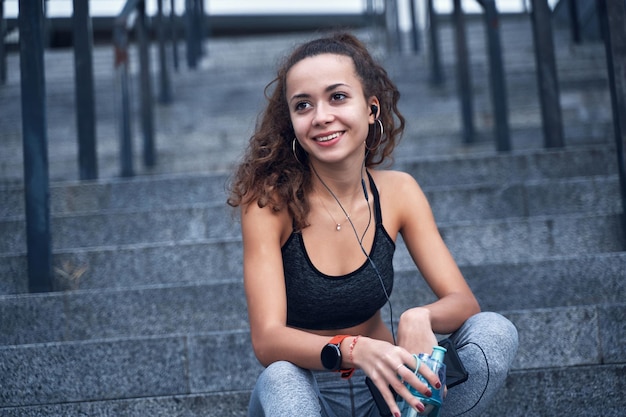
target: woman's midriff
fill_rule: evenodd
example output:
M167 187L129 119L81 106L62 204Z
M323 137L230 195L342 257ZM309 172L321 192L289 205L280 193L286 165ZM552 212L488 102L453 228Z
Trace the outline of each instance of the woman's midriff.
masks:
M389 328L382 322L380 309L376 314L366 321L356 326L344 329L324 330L313 330L303 329L306 331L320 335L332 337L332 336L340 334L354 335L358 335L386 341L393 344L393 339Z

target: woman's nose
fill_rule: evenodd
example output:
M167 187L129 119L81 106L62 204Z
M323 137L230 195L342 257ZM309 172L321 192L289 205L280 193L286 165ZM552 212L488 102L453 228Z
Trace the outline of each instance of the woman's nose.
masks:
M332 121L334 117L334 115L331 108L323 104L316 105L315 112L313 123L315 125L319 125L326 124Z

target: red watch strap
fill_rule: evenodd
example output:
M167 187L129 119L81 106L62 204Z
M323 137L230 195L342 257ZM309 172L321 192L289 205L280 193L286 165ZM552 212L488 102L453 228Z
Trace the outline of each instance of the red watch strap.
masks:
M350 337L350 335L335 335L329 342L329 344L340 344L345 338Z
M341 378L345 379L349 379L352 375L354 371L354 368L348 368L346 369L340 369L335 372L339 372L341 374ZM352 337L349 335L335 335L329 342L329 344L333 344L337 345L338 344L340 345L343 340L349 337Z

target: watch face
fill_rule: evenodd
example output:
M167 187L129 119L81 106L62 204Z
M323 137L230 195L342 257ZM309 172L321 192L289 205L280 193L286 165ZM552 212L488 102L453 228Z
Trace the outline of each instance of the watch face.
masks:
M341 354L338 346L333 344L328 344L322 349L321 356L321 361L323 365L326 369L331 371L335 371L339 369L341 365Z

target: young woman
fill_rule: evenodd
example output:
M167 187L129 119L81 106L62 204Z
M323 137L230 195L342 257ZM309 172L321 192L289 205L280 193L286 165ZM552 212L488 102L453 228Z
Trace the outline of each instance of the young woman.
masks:
M375 62L359 39L345 33L311 41L297 48L279 69L276 80L268 86L268 104L231 185L230 206L240 207L244 254L244 280L253 348L258 360L266 367L257 382L250 401L249 416L379 416L378 409L365 382L366 375L375 384L394 417L401 415L392 389L420 413L424 410L424 404L409 392L403 381L427 396L432 390L416 377L414 353L430 353L437 342L436 334L451 334L470 379L448 391L440 416L480 415L504 380L517 347L517 331L507 319L494 313L481 313L477 302L438 232L429 204L415 179L403 172L375 169L388 160L405 123L397 107L399 92L381 65ZM393 285L392 259L397 235L401 234L411 256L438 300L432 304L411 308L401 313L396 329L383 323L380 310L388 301ZM441 386L438 377L423 364L416 370L435 388Z

